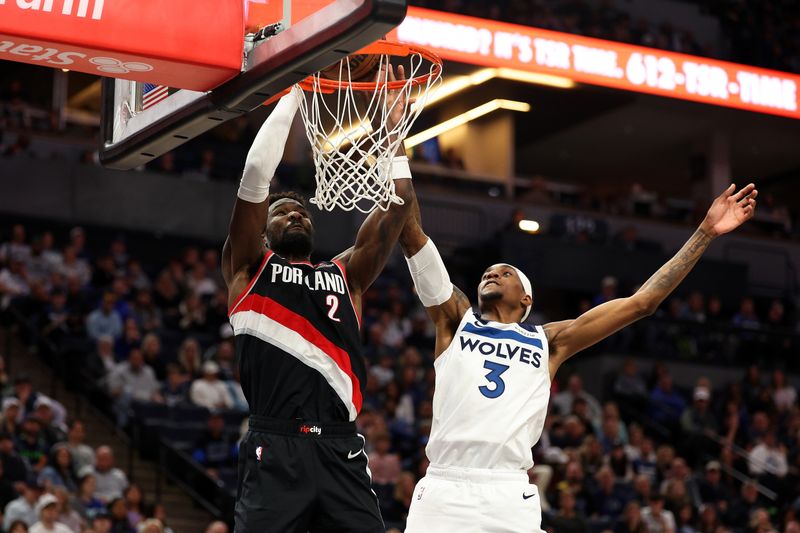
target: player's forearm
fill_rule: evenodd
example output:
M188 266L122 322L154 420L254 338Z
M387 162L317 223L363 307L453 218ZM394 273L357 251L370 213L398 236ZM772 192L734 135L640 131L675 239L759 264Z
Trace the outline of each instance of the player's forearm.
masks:
M653 312L682 281L697 263L714 238L709 230L701 226L695 232L678 252L670 260L648 279L636 293L635 297L644 299L649 310Z
M282 157L294 117L298 108L298 99L293 91L279 99L273 111L262 125L253 142L247 156L238 194L239 199L254 203L260 203L267 199L269 192L269 184Z
M412 191L409 208L410 212L405 222L399 238L399 243L406 257L411 257L418 253L428 240L427 236L422 229L420 209L416 196Z

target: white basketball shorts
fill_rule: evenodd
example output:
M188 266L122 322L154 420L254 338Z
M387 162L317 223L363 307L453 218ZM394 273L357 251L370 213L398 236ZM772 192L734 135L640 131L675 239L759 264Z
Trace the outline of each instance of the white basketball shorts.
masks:
M418 482L413 496L407 521L406 533L543 533L541 527L541 506L537 486L529 484L527 474L523 471L502 471L483 469L445 467L430 465L425 476Z

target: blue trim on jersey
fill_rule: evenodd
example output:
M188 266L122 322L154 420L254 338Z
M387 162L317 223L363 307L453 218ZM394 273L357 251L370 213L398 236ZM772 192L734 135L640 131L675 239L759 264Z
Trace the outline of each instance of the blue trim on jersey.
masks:
M521 343L535 346L540 349L544 348L541 339L527 337L513 330L504 330L488 326L484 326L480 327L468 322L464 326L462 331L493 339L503 339L514 340Z

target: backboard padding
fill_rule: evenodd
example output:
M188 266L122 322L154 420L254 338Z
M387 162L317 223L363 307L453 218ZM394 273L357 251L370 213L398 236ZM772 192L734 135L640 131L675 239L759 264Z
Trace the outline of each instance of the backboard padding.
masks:
M129 127L129 135L121 136L119 127L115 138L115 116L117 112L115 97L117 82L111 79L103 79L103 127L101 133L100 159L102 164L111 168L128 169L142 165L170 150L226 121L258 108L264 101L314 72L319 71L380 38L400 23L406 15L406 0L339 0L292 25L286 30L265 41L247 54L241 74L209 92L182 96L188 101L165 116L151 122L140 114L134 117L138 122L135 127ZM165 101L179 97L180 91Z

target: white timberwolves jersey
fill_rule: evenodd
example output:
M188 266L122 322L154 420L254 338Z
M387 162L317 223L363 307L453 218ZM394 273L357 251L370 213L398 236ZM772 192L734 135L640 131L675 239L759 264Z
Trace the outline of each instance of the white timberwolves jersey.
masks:
M547 339L542 327L480 320L470 309L462 319L450 345L435 361L436 385L433 403L433 420L430 438L426 450L429 459L433 465L485 469L526 470L533 466L531 449L540 437L546 417L550 388Z

